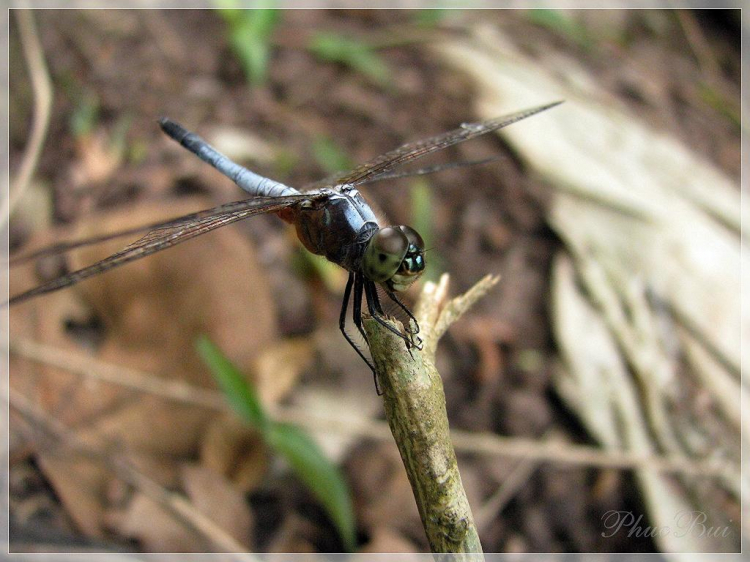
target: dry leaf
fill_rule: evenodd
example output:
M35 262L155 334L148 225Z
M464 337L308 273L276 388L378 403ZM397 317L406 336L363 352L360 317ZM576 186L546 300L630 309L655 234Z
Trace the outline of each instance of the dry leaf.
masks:
M222 475L233 483L240 491L247 492L254 490L265 476L269 461L267 448L260 434L255 430L246 426L234 413L228 413L211 421L201 441L201 448L200 457L202 465Z
M198 334L208 334L242 370L247 370L259 351L266 348L276 337L275 313L268 284L247 240L236 229L229 227L86 281L77 286L14 306L11 310L11 337L25 337L58 347L78 350L96 343L92 340L77 341L65 330L71 318L86 319L88 310L94 309L105 326L105 338L95 354L99 359L156 375L207 387L215 385L193 348ZM144 456L184 458L196 454L205 425L217 412L162 399L58 370L13 360L11 383L52 416L64 422L88 443L112 442L123 455L130 449ZM95 469L86 480L77 480L69 462L43 460L46 475L59 494L68 512L90 536L103 537L102 518L110 474ZM162 220L211 206L206 199L139 205L97 219L99 233ZM91 263L128 244L121 240L102 247L87 248L71 256L72 268ZM80 225L77 238L94 235L93 225ZM29 272L14 278L13 287L29 285Z
M247 546L251 551L253 524L253 519L249 504L240 490L220 474L206 467L187 464L182 467L182 477L185 489L195 508L241 544Z
M309 338L297 338L278 342L259 355L255 363L254 377L262 402L267 405L273 404L286 397L301 375L308 367L314 356L314 347Z
M108 525L120 535L138 540L144 552L206 552L207 547L206 542L193 530L183 523L177 520L172 513L144 494L138 493L134 497L125 511L121 513L110 513L107 518Z
M675 528L681 512L696 512L706 517L706 525L726 531L725 536L689 533L661 533L653 538L664 552L727 551L739 547L739 528L727 492L739 503L741 482L749 480L747 471L740 473L740 405L750 401L739 377L739 364L750 356L750 346L737 327L749 324L750 308L742 305L740 269L750 263L750 255L740 244L740 220L749 216L750 206L742 203L736 182L673 137L657 131L605 92L577 61L558 52L534 59L519 51L501 31L481 25L471 39L440 44L440 53L472 76L478 85L480 112L485 118L560 98L567 103L502 132L521 159L544 176L555 190L548 219L573 258L558 258L554 273L555 333L565 364L554 381L563 397L605 447L640 454L664 453L690 457L724 459L731 474L720 482L669 477L645 470L636 473L653 528ZM699 344L722 359L709 366L686 333L698 334Z

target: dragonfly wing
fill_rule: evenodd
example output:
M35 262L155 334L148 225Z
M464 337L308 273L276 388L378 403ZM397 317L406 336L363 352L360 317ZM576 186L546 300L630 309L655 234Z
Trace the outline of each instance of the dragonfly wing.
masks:
M481 122L464 124L458 128L429 138L405 144L398 148L381 155L349 172L337 174L305 187L305 190L326 186L345 185L357 185L367 182L374 181L384 175L388 175L394 168L431 153L505 127L540 112L551 108L563 102L559 101L535 107Z
M311 198L309 195L289 195L291 196L269 198L263 197L241 200L161 223L150 225L148 233L120 251L94 264L52 280L37 287L10 298L7 304L15 304L26 300L35 296L55 291L75 284L82 280L152 254L234 222L259 214L278 211ZM125 234L121 232L99 238L109 239ZM139 232L144 229L134 229L125 233ZM76 247L84 245L86 241L80 241Z
M214 209L209 209L180 217L139 226L88 238L77 240L67 241L47 246L31 252L11 257L8 262L12 266L17 265L41 258L65 253L75 249L95 245L100 243L157 229L170 226L175 226L179 223L187 223L200 218L203 213L210 211L214 211Z

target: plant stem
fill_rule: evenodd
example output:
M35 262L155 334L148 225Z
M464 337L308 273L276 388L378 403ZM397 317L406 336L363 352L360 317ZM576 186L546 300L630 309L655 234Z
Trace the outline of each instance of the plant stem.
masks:
M371 319L365 319L364 325L384 396L386 416L408 475L432 553L483 553L469 504L461 480L449 431L442 380L434 365L434 353L437 341L449 324L458 319L471 305L497 282L497 278L487 277L463 296L446 303L447 275L437 286L431 283L426 284L416 310L424 343L424 351L406 351L403 340Z

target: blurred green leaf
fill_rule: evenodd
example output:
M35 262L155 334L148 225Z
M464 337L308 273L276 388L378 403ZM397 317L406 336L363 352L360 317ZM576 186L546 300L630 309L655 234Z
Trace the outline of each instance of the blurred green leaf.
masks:
M437 281L443 270L443 261L438 252L434 250L433 221L434 221L432 188L427 180L423 178L416 178L411 184L411 225L421 236L425 244L425 248L431 252L426 256L427 267L423 277L427 280Z
M431 9L423 9L417 11L414 18L414 22L418 25L424 27L432 27L438 24L447 17L451 10L444 8L435 8Z
M340 63L349 67L355 71L363 74L379 85L386 86L390 84L390 70L373 48L364 43L338 34L326 32L319 32L314 35L309 44L310 51L323 61Z
M270 422L254 389L245 378L225 356L218 347L205 336L201 336L197 342L197 349L202 359L210 369L232 407L245 421L266 435Z
M708 105L726 118L739 130L742 128L741 117L737 107L705 82L698 83L699 94L702 100Z
M292 425L275 422L268 417L253 386L248 382L237 369L207 337L201 336L197 342L197 349L203 360L211 370L231 405L246 422L259 429L266 443L277 453L283 456L297 476L321 503L338 530L345 546L350 553L356 546L355 522L350 490L341 472L325 456L313 439L300 429Z
M353 168L354 164L345 151L334 141L329 137L321 135L316 137L313 141L312 146L314 158L327 174L332 174L336 172Z
M237 0L213 0L213 4L215 8L226 22L232 24L242 17L241 1Z
M306 434L297 427L286 424L277 423L272 425L268 434L268 443L285 458L294 471L323 505L337 528L348 551L353 551L356 545L356 538L353 508L349 488L341 474L324 455L316 443Z
M130 144L127 154L128 161L134 164L138 164L143 162L150 152L150 144L142 139L137 139Z
M593 47L594 43L593 39L584 26L577 21L560 10L550 9L533 9L526 12L527 18L531 23L547 28L557 33L570 39L582 47L588 49Z
M241 62L246 78L251 85L257 85L262 83L266 80L268 71L268 63L271 51L270 37L281 19L281 10L271 8L276 5L276 0L266 0L255 3L258 9L244 10L224 7L218 11L228 27L228 38L233 50ZM223 0L217 3L221 6L235 6L237 2L229 2Z
M291 150L283 147L276 151L273 165L276 173L279 177L287 177L294 169L297 165L299 160L299 156Z
M70 128L74 136L79 137L85 136L91 133L99 119L100 107L98 96L92 92L84 92L86 93L75 92L74 97L75 107L70 118Z
M328 290L332 293L337 294L342 294L347 278L347 273L344 269L321 257L301 248L293 255L292 266L296 274L303 278L308 278L314 276L320 279Z
M128 114L125 114L117 120L110 135L109 144L112 152L121 156L127 153L127 134L132 125L132 115Z

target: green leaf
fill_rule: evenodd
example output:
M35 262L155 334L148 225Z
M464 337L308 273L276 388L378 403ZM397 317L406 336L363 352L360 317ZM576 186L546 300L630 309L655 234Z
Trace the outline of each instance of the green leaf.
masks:
M585 49L589 49L593 47L594 43L593 39L584 26L570 16L559 10L553 9L533 9L526 12L528 20L532 23L549 29L557 33L570 39Z
M698 85L698 91L701 98L708 105L730 121L738 130L742 130L741 115L734 103L727 99L708 84L701 81Z
M236 2L223 1L215 0L214 3L217 7L217 11L227 24L232 25L236 25L242 19L242 10L229 6L234 6Z
M270 426L267 436L268 442L277 452L283 455L296 474L322 504L340 533L344 545L349 552L353 551L356 545L356 535L354 515L349 488L340 471L327 459L318 446L310 437L298 428L289 424L275 423Z
M424 27L434 27L443 21L449 14L450 10L443 8L433 8L429 9L424 9L418 10L414 17L414 22L418 25Z
M348 274L344 269L321 257L313 254L299 247L299 251L294 253L292 257L292 267L296 273L302 278L310 278L314 277L321 280L329 292L336 294L342 294Z
M197 350L204 362L209 367L231 406L245 421L265 434L268 429L270 421L265 412L258 396L254 389L232 363L224 355L218 347L205 336L201 336L197 342Z
M344 64L354 70L363 74L381 86L386 86L390 84L390 72L387 66L371 47L364 43L333 33L318 33L313 36L308 48L319 58L324 61Z
M318 446L306 433L292 425L275 422L269 419L252 385L248 383L239 371L207 337L201 336L197 342L197 349L203 360L210 368L230 403L243 419L260 430L264 440L274 451L283 456L297 476L321 503L338 530L346 549L352 552L356 545L355 522L350 490L340 471L325 456Z
M118 119L110 135L109 145L110 151L117 155L121 156L127 152L127 136L132 124L132 115L127 113Z
M428 181L423 178L416 178L411 184L411 226L422 236L426 250L430 250L434 247L433 224L434 219L433 210L433 193ZM427 267L423 277L427 280L436 281L443 270L442 259L437 251L433 251L426 257Z
M98 97L94 92L86 91L85 93L75 92L77 96L74 100L75 106L72 114L70 118L70 128L74 136L79 137L85 136L91 133L95 127L100 115L100 103Z
M255 34L268 40L280 21L282 12L276 8L277 0L261 0L257 2L257 9L244 11L247 19L251 24L251 31Z
M225 0L221 2L222 9L217 10L228 26L228 36L230 45L239 59L248 82L252 85L263 83L267 77L271 48L270 40L273 32L280 21L281 10L271 8L278 3L274 0L264 0L256 3L261 9L246 10L228 9L228 6L237 4Z
M313 141L312 147L314 156L317 162L323 169L326 173L331 174L340 171L349 169L353 167L353 163L345 151L329 137L321 135L316 137Z

